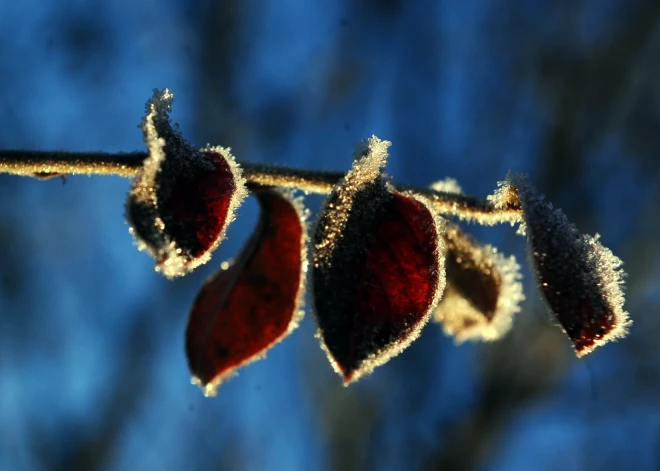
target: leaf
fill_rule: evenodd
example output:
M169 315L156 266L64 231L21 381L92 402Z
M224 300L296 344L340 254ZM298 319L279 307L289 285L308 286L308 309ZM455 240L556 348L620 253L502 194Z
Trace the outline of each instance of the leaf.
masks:
M598 234L594 237L582 234L569 222L564 214L545 200L523 175L509 175L496 194L507 195L508 199L518 197L523 210L524 225L520 232L527 233L528 249L538 286L549 308L571 340L579 357L586 355L597 347L627 335L627 329L632 324L623 308L624 301L622 261L600 243Z
M442 324L445 334L454 336L458 343L468 340L481 340L490 341L499 339L511 329L513 315L520 311L520 302L525 299L522 290L520 268L513 256L506 258L492 246L480 244L454 224L447 223L447 229L444 236L447 247L446 264L447 285L433 318Z
M126 204L126 215L131 227L130 231L137 241L139 250L146 250L156 261L156 270L169 278L183 275L209 260L211 254L225 236L226 228L234 218L234 213L247 194L241 171L228 149L217 147L196 151L170 123L169 118L173 96L167 89L162 92L156 90L146 106L147 113L141 125L149 154L133 183Z
M343 376L346 385L370 373L406 348L420 333L444 289L444 246L440 233L444 224L429 208L425 202L410 195L393 191L383 174L389 143L373 136L364 147L358 149L353 167L335 188L328 199L316 225L314 238L315 248L313 273L314 311L322 346L335 370Z
M260 220L253 234L233 263L226 269L221 269L208 280L197 295L188 322L186 333L186 352L194 383L199 384L206 395L214 395L217 387L239 368L265 356L266 352L296 328L303 315L302 305L306 268L306 232L301 204L282 192L269 189L256 192L261 209Z

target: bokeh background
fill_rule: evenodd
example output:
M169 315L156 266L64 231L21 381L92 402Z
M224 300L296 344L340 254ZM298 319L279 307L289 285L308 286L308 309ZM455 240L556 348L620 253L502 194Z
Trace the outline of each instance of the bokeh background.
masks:
M122 213L129 181L116 177L74 177L44 181L0 174L0 468L4 470L207 470L660 470L660 252L657 247L660 221L660 3L656 0L466 1L347 0L283 1L227 0L63 1L24 0L0 2L0 148L130 151L144 149L138 125L153 88L170 87L176 94L173 117L192 143L231 146L238 159L330 170L349 169L353 143L372 134L393 141L389 171L401 183L425 185L447 176L456 177L468 194L489 195L510 169L529 173L533 182L586 233L602 233L603 242L626 262L628 310L635 322L629 337L579 361L537 297L528 268L524 270L527 299L511 333L499 343L456 345L433 323L407 351L356 385L344 389L319 348L309 315L295 334L223 386L216 398L207 399L190 384L183 348L183 334L190 305L201 282L237 251L257 220L256 203L248 202L209 265L173 283L155 273L150 258L135 249ZM525 261L524 241L510 228L473 228L478 237ZM309 197L310 208L317 208L320 197Z

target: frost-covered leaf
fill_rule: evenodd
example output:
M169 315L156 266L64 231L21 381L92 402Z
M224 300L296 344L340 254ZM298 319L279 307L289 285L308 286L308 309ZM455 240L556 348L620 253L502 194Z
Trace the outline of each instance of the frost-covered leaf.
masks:
M246 195L245 181L237 164L228 149L217 147L197 151L182 137L178 129L173 129L169 120L173 96L167 89L161 92L154 90L154 96L146 103L146 114L141 125L148 151L148 156L133 183L126 204L126 215L139 248L148 252L156 261L156 270L171 278L183 275L209 260L211 254L223 239L228 225L233 220L235 211Z
M254 233L231 265L222 268L208 280L197 295L188 322L186 333L186 352L194 383L201 385L205 395L213 395L218 385L241 367L264 356L267 351L296 328L303 314L302 304L306 267L306 231L301 203L282 192L275 190L261 190L256 195L261 207L260 219Z
M520 231L527 234L529 254L539 288L545 299L549 308L571 340L579 357L589 353L597 347L626 335L631 322L623 308L624 301L622 261L600 243L598 234L594 237L581 234L560 210L556 209L539 194L523 175L509 175L495 195L508 195L509 199L518 198L523 210L524 224Z
M343 376L345 384L355 381L403 350L417 337L429 318L444 288L444 244L440 234L444 224L424 202L410 195L394 191L386 180L384 174L389 142L372 137L367 144L358 149L353 167L335 188L326 203L317 222L314 239L315 248L313 273L314 311L322 346L335 370Z
M448 223L446 232L444 236L447 247L446 270L447 285L433 318L442 324L445 333L454 337L458 343L468 340L480 340L491 341L501 338L511 327L513 315L520 311L520 304L524 297L520 280L520 268L513 256L505 257L490 245L482 245L461 230L458 226Z

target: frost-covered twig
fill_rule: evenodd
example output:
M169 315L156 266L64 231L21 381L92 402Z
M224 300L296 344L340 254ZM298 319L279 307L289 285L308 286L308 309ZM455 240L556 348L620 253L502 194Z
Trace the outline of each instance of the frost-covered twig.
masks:
M0 150L0 173L4 173L39 178L64 175L115 175L127 178L135 177L148 156L146 152L131 152L121 153L12 150ZM438 191L432 189L401 185L393 185L397 190L427 198L437 212L445 216L454 216L462 220L475 222L486 225L520 222L522 214L519 204L513 199L506 206L496 207L487 200L461 194ZM310 193L329 194L337 183L345 176L342 172L327 172L279 166L241 162L241 167L249 188L270 186L294 189Z

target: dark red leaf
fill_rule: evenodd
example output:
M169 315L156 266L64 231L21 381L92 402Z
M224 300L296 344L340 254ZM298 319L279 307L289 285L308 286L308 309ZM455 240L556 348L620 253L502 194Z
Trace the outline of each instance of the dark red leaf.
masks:
M523 176L512 175L502 184L494 200L497 204L497 195L517 194L522 208L525 225L522 229L527 232L529 253L539 288L545 299L549 308L571 340L579 357L612 340L624 337L631 322L623 308L623 275L620 259L614 256L610 250L601 245L598 234L594 237L581 234L574 225L569 222L564 214L547 202Z
M482 245L467 234L454 224L447 223L444 237L447 246L446 265L447 285L434 316L435 320L442 323L446 334L454 336L458 343L469 339L490 341L501 338L511 327L513 315L520 310L520 303L524 298L520 281L519 267L513 256L507 258L489 245Z
M360 151L353 168L331 194L316 226L313 286L315 315L322 343L335 370L344 377L345 384L355 381L403 350L416 338L427 321L444 288L444 245L439 234L441 223L424 202L407 195L393 191L382 175L389 143L372 138L366 147Z
M256 194L261 207L261 216L255 231L233 263L226 269L222 269L210 278L198 293L190 315L186 332L186 353L194 381L202 387L206 395L213 395L218 385L241 367L264 356L269 349L293 330L302 316L301 304L304 284L306 232L299 205L283 193L273 190L263 190Z
M154 91L154 96L147 104L147 113L143 121L142 126L149 154L133 183L126 203L126 214L131 226L131 232L137 239L139 248L147 250L156 260L156 270L168 277L181 276L209 260L211 254L223 239L227 227L234 217L234 212L246 195L245 184L238 166L228 150L220 147L197 151L170 125L169 116L173 95L166 90L162 92Z

